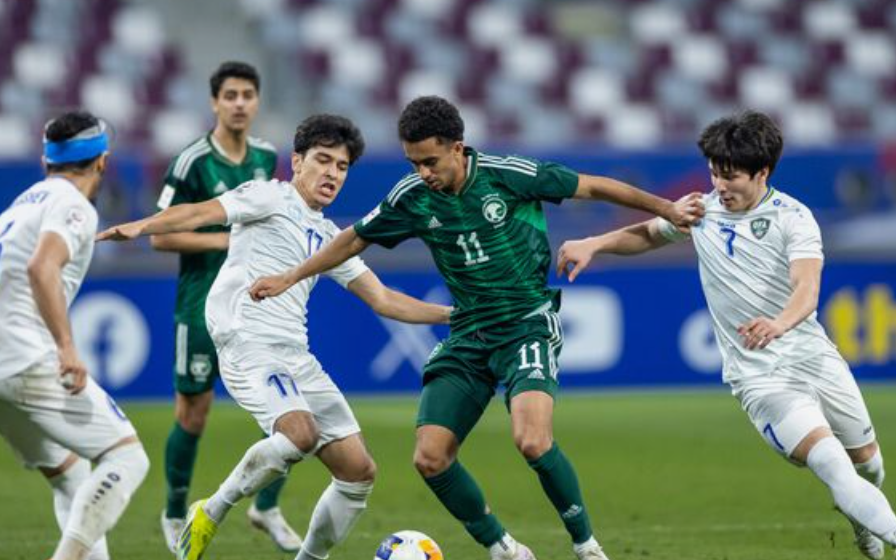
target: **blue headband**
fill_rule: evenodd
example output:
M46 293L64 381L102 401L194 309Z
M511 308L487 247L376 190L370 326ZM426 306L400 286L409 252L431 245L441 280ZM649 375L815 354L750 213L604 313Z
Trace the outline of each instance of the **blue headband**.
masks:
M62 164L93 159L108 151L108 135L104 130L97 135L87 138L75 138L60 142L54 142L44 141L44 154L47 164Z

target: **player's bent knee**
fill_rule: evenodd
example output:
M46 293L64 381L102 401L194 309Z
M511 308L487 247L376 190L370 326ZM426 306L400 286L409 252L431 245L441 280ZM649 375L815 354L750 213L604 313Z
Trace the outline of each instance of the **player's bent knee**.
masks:
M527 460L531 461L536 460L550 450L553 444L552 438L540 436L526 436L524 435L516 439L515 444L519 451Z
M429 478L437 475L443 472L449 468L452 462L453 458L447 454L436 453L419 448L415 452L413 461L416 469L424 478Z
M310 414L305 412L297 412L293 411L286 414L277 419L274 427L274 431L282 434L290 440L290 442L304 454L312 453L317 447L319 440L319 432L316 424Z
M875 441L859 448L847 449L847 453L849 454L850 458L854 464L858 464L865 463L872 460L879 451L879 444Z

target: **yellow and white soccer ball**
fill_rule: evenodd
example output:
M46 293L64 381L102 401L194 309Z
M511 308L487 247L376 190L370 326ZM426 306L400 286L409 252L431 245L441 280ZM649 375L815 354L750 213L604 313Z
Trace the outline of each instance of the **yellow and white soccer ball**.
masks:
M444 557L438 545L432 538L418 531L404 530L392 534L383 540L377 550L374 560L444 560Z

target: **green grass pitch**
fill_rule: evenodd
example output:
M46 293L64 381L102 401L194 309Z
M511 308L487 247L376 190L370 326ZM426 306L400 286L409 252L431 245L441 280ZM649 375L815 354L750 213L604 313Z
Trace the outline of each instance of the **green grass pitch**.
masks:
M701 392L570 394L560 396L555 423L556 438L577 467L597 534L612 560L859 560L847 522L834 511L826 490L807 470L792 467L765 446L731 396L722 390ZM366 513L348 540L331 554L331 560L371 560L380 538L401 528L424 531L440 543L448 560L483 560L488 557L444 511L418 477L411 464L415 402L414 398L356 399L352 402L379 467L379 481ZM495 511L515 537L529 545L541 560L574 560L566 534L532 473L513 447L506 413L497 399L461 452L461 459L478 479ZM170 404L122 403L139 430L154 466L109 540L113 559L143 560L171 558L161 541L158 519L164 501L163 444L172 421ZM6 445L0 445L0 560L42 560L50 556L57 536L48 486L38 474L21 469ZM217 403L200 451L192 498L210 494L259 433L251 417L231 404ZM248 526L243 503L228 518L205 557L210 560L289 559L293 556L276 552L266 536ZM280 504L296 528L304 530L314 503L329 479L320 464L314 461L294 467ZM864 390L886 455L896 449L896 390L880 386ZM894 498L892 480L883 489Z

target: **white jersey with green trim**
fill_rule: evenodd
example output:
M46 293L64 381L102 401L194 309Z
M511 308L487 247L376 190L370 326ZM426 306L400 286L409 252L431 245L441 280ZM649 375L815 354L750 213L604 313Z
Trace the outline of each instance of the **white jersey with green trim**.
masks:
M796 199L771 187L757 207L747 212L732 213L726 210L716 192L704 196L706 215L699 225L693 228L690 236L680 233L671 223L658 218L661 234L672 242L692 238L698 257L701 282L713 322L716 339L723 358L723 378L726 382L770 372L779 367L804 361L834 348L814 312L802 322L763 349L747 350L737 329L752 319L762 317L775 318L783 311L791 297L790 262L801 259L823 259L821 231L810 210Z

